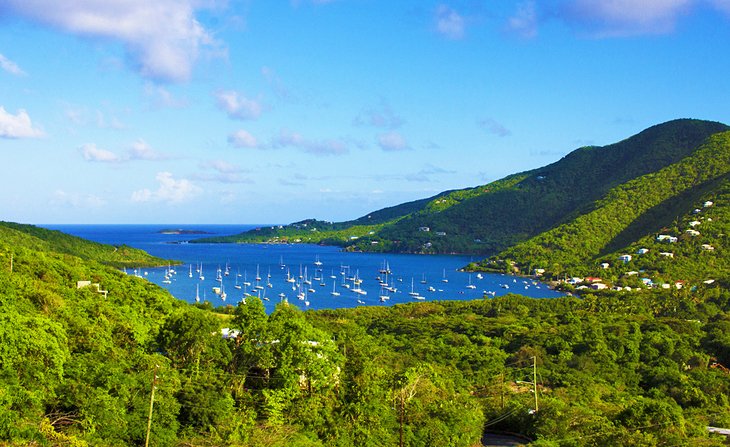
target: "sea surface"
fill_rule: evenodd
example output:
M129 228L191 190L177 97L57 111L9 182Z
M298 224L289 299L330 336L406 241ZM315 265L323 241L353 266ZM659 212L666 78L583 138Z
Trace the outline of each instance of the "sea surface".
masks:
M168 290L177 298L191 303L208 301L214 306L236 304L247 296L260 296L270 313L278 302L285 300L303 309L347 308L364 305L379 306L419 301L482 299L512 293L538 298L559 297L562 293L549 289L545 284L527 279L499 274L475 274L459 271L468 264L481 258L468 256L353 253L343 252L339 248L306 244L192 244L187 241L210 235L229 235L252 229L255 225L41 225L46 228L57 230L93 241L116 245L124 244L144 250L155 256L182 261L183 265L135 270L127 269L128 275L136 274ZM161 234L164 229L200 230L208 234Z

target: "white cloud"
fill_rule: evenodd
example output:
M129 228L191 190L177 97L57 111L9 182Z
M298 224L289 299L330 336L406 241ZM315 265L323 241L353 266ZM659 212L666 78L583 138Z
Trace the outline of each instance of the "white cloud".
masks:
M147 143L141 139L137 139L131 146L128 150L128 156L130 160L146 160L150 161L163 160L167 158L167 157L161 154L156 151Z
M507 24L507 30L524 38L533 38L537 36L538 30L538 17L535 2L531 0L519 4L515 15L509 18Z
M339 140L330 139L322 140L314 140L306 138L299 133L285 130L282 130L279 136L273 140L272 148L285 147L291 147L303 150L305 152L319 156L336 155L342 155L348 152L348 148L346 144Z
M176 82L189 79L194 65L202 49L215 47L217 43L195 18L196 9L206 6L206 2L194 0L81 0L68 1L46 0L4 0L4 11L6 15L15 15L53 27L67 33L92 38L113 39L123 43L129 56L142 75L151 79Z
M89 194L87 195L82 195L74 193L68 193L62 190L56 190L52 195L50 201L52 205L76 208L102 208L107 202L103 199L97 196Z
M364 125L389 129L394 129L399 127L405 122L400 116L396 115L390 106L386 101L381 100L378 106L361 111L359 115L354 120L354 124L359 125Z
M563 10L563 18L569 22L589 29L594 36L601 37L609 37L667 33L674 30L676 22L681 15L687 12L695 4L697 0L644 0L640 1L630 0L571 0Z
M155 202L182 203L195 197L201 193L202 189L186 179L175 179L170 172L159 172L155 177L159 185L158 189L154 191L145 188L132 192L131 199L132 202Z
M256 148L259 146L257 141L255 137L248 132L241 129L228 136L228 140L229 144L235 147L240 148Z
M437 7L435 16L436 26L436 31L440 34L450 39L458 40L464 37L466 28L465 18L447 5L442 4Z
M221 173L235 173L240 172L243 170L238 166L223 160L213 160L202 164L202 167L212 169Z
M89 143L82 146L79 150L83 156L84 160L94 162L113 163L117 163L123 161L120 157L114 153L108 150L99 148L93 143Z
M2 54L0 54L0 68L9 73L16 76L24 76L26 73L14 62L6 57Z
M0 106L0 138L18 139L19 138L37 138L43 136L44 132L38 128L34 127L28 114L25 110L21 109L14 115L6 111L4 107Z
M411 149L406 140L400 133L396 132L390 132L379 135L377 141L382 150L387 151L396 151L409 150Z
M258 118L262 112L262 106L259 101L248 98L239 92L233 91L220 91L215 93L218 107L226 112L230 118L245 120L250 120Z

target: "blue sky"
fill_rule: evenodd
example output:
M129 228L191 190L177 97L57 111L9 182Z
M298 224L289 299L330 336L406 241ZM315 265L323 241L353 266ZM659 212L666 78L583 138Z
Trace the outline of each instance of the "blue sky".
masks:
M217 0L0 0L0 207L2 220L36 223L286 223L312 217L338 221L356 218L376 209L426 197L442 191L488 183L510 174L552 163L579 146L612 144L662 121L689 117L730 123L730 0L561 0L543 1Z

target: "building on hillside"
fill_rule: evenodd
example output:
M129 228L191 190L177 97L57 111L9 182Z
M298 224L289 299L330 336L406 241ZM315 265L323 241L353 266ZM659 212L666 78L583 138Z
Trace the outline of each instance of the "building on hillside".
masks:
M632 260L632 256L628 254L623 254L619 256L618 259L623 262L626 263L630 262Z

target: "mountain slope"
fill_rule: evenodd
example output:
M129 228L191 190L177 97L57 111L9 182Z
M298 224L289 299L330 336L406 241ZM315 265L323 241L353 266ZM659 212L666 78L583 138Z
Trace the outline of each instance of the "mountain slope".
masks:
M605 262L610 265L617 264L618 253L633 254L624 272L640 267L657 270L674 279L699 279L728 270L730 260L721 249L726 229L725 218L729 217L728 200L730 193L730 131L713 135L693 154L672 165L613 188L605 197L594 204L593 210L557 227L506 250L493 259L513 260L525 274L536 268L545 268L549 275L598 273L598 264ZM651 255L643 257L654 259L651 265L634 261L635 254L640 247L648 248ZM676 243L656 244L659 233L678 238ZM702 212L704 203L713 203L707 214ZM676 248L685 253L684 260L675 252ZM712 246L713 250L703 249L702 245ZM657 252L672 253L658 256ZM687 259L702 260L688 263ZM706 214L710 221L705 223ZM666 265L657 269L658 264Z
M726 124L690 119L679 119L651 127L623 141L603 147L583 147L572 152L560 160L545 167L512 175L486 185L441 193L430 198L376 211L353 221L332 223L311 220L277 228L264 228L225 238L200 240L207 242L263 242L292 241L341 245L349 249L367 251L434 253L477 253L491 255L593 210L595 202L616 186L671 165L692 154L710 135L730 129Z
M124 245L120 246L114 246L93 242L57 231L42 228L30 225L0 221L0 238L6 242L29 247L35 250L52 252L73 255L86 260L91 260L116 267L131 266L148 266L167 265L169 261L154 257L141 250Z

